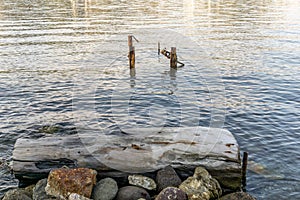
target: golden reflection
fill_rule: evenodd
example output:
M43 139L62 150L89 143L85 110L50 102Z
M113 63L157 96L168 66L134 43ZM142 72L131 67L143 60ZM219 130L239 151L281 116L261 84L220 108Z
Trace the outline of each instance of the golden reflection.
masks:
M4 9L4 7L2 3L0 3L0 11L1 11L5 10ZM0 12L0 19L4 19L3 18L2 12Z
M97 2L92 2L92 0L70 0L71 4L72 13L73 17L89 17L91 13L91 5Z
M184 16L188 18L187 19L193 20L194 14L195 4L194 0L183 0L183 8Z
M77 11L76 0L70 0L72 9L72 13L75 18L77 16L77 12L76 9Z
M185 23L187 27L186 32L187 35L194 35L193 28L195 28L194 19L195 21L194 14L195 8L195 4L194 0L183 0L183 15Z
M300 1L288 0L287 1L285 12L285 17L287 20L294 21L299 21L300 19L300 14L299 10L300 6Z

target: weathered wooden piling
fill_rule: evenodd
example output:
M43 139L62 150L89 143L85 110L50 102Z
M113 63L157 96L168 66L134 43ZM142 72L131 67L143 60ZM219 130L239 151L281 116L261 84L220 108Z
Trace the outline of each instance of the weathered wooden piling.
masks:
M169 59L170 59L170 55L171 53L170 52L165 49L167 48L165 48L161 50L160 53L167 57ZM178 58L176 61L176 63L180 64L180 66L177 66L177 64L175 69L177 69L177 67L183 67L185 64L179 61L178 62ZM176 53L176 58L177 58L177 54ZM171 64L171 61L170 62Z
M160 42L158 42L158 55L160 55Z
M170 66L171 68L175 68L176 70L177 66L177 60L176 47L171 47L170 60Z
M246 174L247 170L248 156L248 152L244 152L243 154L242 169L242 185L244 189L246 186Z
M135 49L133 45L133 39L132 41L133 36L131 35L129 35L128 37L129 55L128 53L129 63L130 68L134 68L135 66Z

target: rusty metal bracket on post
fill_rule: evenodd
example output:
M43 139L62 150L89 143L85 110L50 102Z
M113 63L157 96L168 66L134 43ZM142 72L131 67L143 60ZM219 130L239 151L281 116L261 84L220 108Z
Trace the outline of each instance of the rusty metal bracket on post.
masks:
M185 64L177 60L177 54L176 57L176 61L173 57L173 63L172 65L172 60L170 62L170 64L172 68L183 67ZM166 48L165 48L161 50L160 53L167 57L169 59L171 59L171 53L172 52L167 51ZM176 53L176 48L174 47L171 48L175 48L175 55ZM179 66L177 66L177 63L181 65ZM174 52L174 49L173 50Z

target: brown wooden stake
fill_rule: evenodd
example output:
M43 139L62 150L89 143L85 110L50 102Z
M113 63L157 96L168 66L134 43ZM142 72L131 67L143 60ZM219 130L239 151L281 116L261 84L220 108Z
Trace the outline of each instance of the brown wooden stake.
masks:
M129 52L129 64L130 68L135 68L135 48L132 46L131 45Z
M244 152L243 154L242 169L242 184L244 190L246 186L246 176L247 168L248 156L248 152Z
M128 38L129 53L128 58L129 56L129 64L130 68L134 68L135 66L135 49L133 45L132 40L133 36L131 35L129 35Z
M160 42L158 42L158 55L160 55Z
M128 45L129 47L133 46L132 39L133 36L132 35L128 35Z
M177 58L176 51L176 47L171 47L170 60L170 66L171 68L175 68L176 70L177 66Z

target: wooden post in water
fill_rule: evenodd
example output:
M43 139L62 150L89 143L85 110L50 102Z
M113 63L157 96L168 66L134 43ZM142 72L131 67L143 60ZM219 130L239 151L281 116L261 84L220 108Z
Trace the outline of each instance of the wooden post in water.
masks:
M135 48L134 48L132 40L133 36L131 35L129 35L128 38L129 53L128 58L129 56L129 64L130 68L134 68L135 66Z
M158 42L158 55L160 55L160 42Z
M246 186L246 176L247 166L248 156L248 152L244 152L243 155L242 170L242 184L243 190Z
M175 68L176 70L177 66L177 58L176 51L176 47L171 47L170 60L170 66L171 68Z

